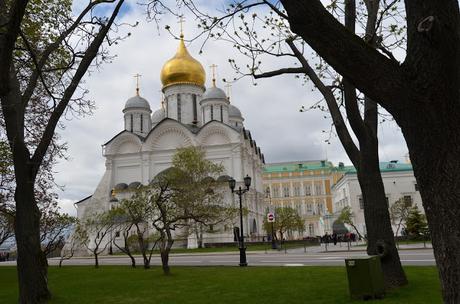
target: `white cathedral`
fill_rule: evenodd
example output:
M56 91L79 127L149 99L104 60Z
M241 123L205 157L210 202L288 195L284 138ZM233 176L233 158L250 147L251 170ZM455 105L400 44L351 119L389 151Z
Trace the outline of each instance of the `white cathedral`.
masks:
M224 166L226 175L233 177L244 188L243 179L248 174L252 179L250 191L243 196L243 204L249 212L244 216L244 232L247 240L256 239L263 234L263 220L266 210L262 180L264 157L249 131L244 128L244 119L239 109L232 104L222 89L217 87L213 78L211 87L204 88L206 76L202 65L190 55L186 48L182 34L176 54L165 63L161 71L164 99L160 108L153 113L147 100L140 96L138 87L136 95L127 100L123 110L124 129L103 145L103 155L106 160L106 170L93 195L76 203L78 219L82 219L93 213L109 210L114 201L112 194L122 197L122 192L141 184L148 184L157 174L171 166L172 157L178 147L199 146L205 150L207 159ZM226 226L204 236L204 242L234 242L233 227ZM225 192L224 201L238 205L238 196L232 194L228 187ZM190 235L186 244L190 248L196 247L196 241Z

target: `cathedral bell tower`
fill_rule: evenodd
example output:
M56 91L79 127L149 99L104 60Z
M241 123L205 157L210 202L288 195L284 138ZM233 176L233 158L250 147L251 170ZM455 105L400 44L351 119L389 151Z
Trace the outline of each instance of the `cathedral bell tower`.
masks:
M198 126L202 125L200 102L205 89L204 86L206 76L202 65L188 53L184 43L183 35L181 32L179 44L176 54L164 64L160 75L163 86L162 90L165 96L165 117L174 119L184 124L189 124Z
M128 99L123 110L124 116L124 123L126 131L132 132L144 137L148 134L152 127L151 117L150 116L152 112L148 101L139 95L139 89L139 82L138 82L140 75L136 75L137 78L136 95Z

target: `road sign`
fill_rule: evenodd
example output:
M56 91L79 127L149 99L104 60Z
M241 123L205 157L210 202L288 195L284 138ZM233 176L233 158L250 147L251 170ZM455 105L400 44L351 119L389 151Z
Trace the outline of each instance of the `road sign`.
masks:
M270 213L267 214L267 221L270 222L275 222L275 218L274 214L270 212Z

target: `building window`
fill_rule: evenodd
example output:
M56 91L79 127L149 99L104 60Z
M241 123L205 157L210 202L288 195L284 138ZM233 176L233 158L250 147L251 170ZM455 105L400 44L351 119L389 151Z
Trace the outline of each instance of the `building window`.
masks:
M270 187L266 187L265 193L265 197L268 198L272 197L271 196L271 192Z
M205 122L205 115L204 108L202 108L202 117L203 125Z
M132 133L133 131L133 122L134 118L133 120L133 114L130 114L130 129Z
M417 183L414 184L415 190L415 191L419 191L419 187Z
M192 95L193 105L193 123L197 124L197 98L196 94L194 94Z
M223 122L223 107L224 106L220 105L220 121Z
M143 114L140 114L140 131L143 132Z
M404 199L404 202L405 206L412 206L412 197L409 195L405 195L403 199Z
M283 196L285 197L289 197L289 188L288 186L284 186L283 189Z
M301 204L300 203L296 203L295 208L297 210L298 214L301 214L302 212L301 208Z
M315 195L321 195L323 194L322 189L322 185L320 184L315 184Z
M311 185L306 185L305 188L305 196L311 196Z
M312 205L313 204L309 203L307 205L307 213L310 214L311 214L313 210L312 209Z
M273 187L273 197L275 197L275 198L279 197L279 191L278 187Z
M313 236L315 235L314 226L311 222L308 226L309 228L308 227L309 231L309 236Z
M169 98L167 96L165 99L166 105L165 109L166 107L166 117L168 117L168 107L169 109L168 104L169 104L168 101Z
M294 196L300 196L300 188L297 186L295 186L294 189Z
M181 121L181 96L179 93L177 96L177 119L180 123Z
M115 237L120 237L120 231L116 231L115 233Z
M211 105L210 108L210 112L211 118L209 119L213 120L214 118L213 105Z
M318 206L318 213L320 214L324 214L324 205L323 203L319 203Z
M363 210L364 208L364 202L362 197L360 197L358 198L359 202L359 208Z

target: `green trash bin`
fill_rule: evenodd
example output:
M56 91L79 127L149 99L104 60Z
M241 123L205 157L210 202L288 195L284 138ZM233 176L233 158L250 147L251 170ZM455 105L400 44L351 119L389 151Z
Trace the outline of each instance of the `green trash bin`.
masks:
M364 257L355 257L345 259L349 286L350 295L352 299L361 299L384 298L385 292L383 274L379 256L366 256Z

